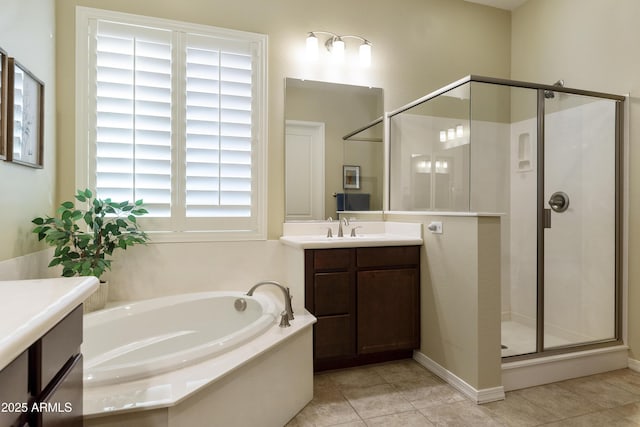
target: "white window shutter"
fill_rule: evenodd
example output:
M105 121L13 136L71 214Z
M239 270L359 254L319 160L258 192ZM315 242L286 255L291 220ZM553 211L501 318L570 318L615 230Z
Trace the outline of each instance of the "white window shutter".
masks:
M96 163L95 167L96 191L99 197L117 201L143 199L151 216L169 216L171 206L171 32L103 22L98 22L96 41Z
M78 39L88 36L86 68L86 134L89 140L88 149L78 151L86 160L86 185L96 189L97 196L117 201L142 199L150 213L139 220L145 230L169 232L167 241L201 239L193 236L207 234L204 240L265 238L266 210L266 94L265 85L266 37L262 35L79 7L80 21L87 22L87 28L77 27ZM84 70L80 61L77 70Z
M252 142L252 63L250 53L228 53L222 48L207 47L206 39L193 36L187 49L186 62L186 213L187 217L251 217Z

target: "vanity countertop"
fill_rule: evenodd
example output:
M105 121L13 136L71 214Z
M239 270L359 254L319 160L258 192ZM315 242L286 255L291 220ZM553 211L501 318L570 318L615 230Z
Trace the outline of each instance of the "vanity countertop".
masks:
M59 278L24 280L0 281L0 311L1 315L0 328L0 370L7 365L54 326L97 289L99 281L94 277L71 277L69 278Z
M284 236L280 238L281 242L287 245L303 249L341 248L342 247L367 247L390 246L401 246L422 245L423 241L421 238L413 238L401 235L383 234L373 234L371 235L352 237L337 237L329 238L322 236L308 235L310 236Z
M285 223L284 234L280 239L281 243L300 249L312 249L356 247L400 246L423 245L422 232L422 225L418 223L370 222L362 222L354 222L344 227L344 237L337 237L337 222L291 223ZM350 230L356 226L356 237L350 237ZM327 228L332 228L333 237L326 237Z

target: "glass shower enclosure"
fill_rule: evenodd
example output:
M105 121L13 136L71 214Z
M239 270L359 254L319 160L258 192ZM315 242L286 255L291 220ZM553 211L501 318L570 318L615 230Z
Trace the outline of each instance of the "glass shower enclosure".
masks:
M389 161L389 208L393 211L421 211L499 213L501 218L502 357L512 360L617 343L621 338L621 300L622 148L622 117L624 97L577 89L469 75L388 115Z

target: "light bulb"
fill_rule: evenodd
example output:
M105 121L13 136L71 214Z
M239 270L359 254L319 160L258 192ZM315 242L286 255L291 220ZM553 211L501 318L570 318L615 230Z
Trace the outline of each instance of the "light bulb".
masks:
M461 137L465 134L464 133L463 125L457 125L456 128L456 137L460 138Z
M453 128L449 128L447 131L447 136L448 140L452 140L455 139L455 129Z
M339 61L341 61L344 57L345 44L343 40L339 37L338 37L334 39L333 38L332 47L332 54L335 59Z
M446 142L447 138L447 132L443 130L439 132L439 138L440 142Z
M361 65L365 67L369 67L371 64L371 45L368 41L364 41L360 46L359 51L359 56Z
M307 55L310 60L314 60L318 58L318 39L313 32L310 32L306 40L306 47Z

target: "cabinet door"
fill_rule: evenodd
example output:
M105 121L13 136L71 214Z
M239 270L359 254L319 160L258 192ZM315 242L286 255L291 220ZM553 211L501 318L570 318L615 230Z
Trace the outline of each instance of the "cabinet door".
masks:
M66 364L61 377L57 377L55 381L47 387L41 400L33 403L42 410L33 413L33 418L31 425L37 427L43 426L50 427L83 427L83 364L82 355L78 355Z
M0 412L0 426L22 426L26 420L26 414L29 408L28 373L28 353L25 351L3 369L0 370L0 405L2 405Z
M351 285L351 276L349 272L337 272L335 273L317 273L314 277L315 310L313 314L320 316L344 314L348 314L353 311L353 301L352 290L354 289Z
M314 359L344 358L354 357L355 353L355 342L353 322L354 318L350 315L338 315L334 316L329 316L319 317L317 322L314 326Z
M393 269L383 270L359 271L357 281L357 322L358 354L364 354L385 351L417 348L419 344L419 278L417 269Z

